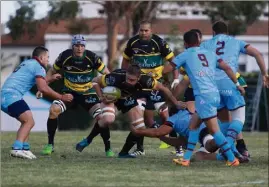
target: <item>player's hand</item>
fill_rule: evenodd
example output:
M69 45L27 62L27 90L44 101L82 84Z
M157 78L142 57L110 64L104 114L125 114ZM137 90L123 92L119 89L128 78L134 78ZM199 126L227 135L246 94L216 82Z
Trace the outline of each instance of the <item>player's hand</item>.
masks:
M43 93L39 91L37 91L36 96L37 99L39 99L43 97Z
M135 125L130 125L130 128L131 132L135 133L133 134L138 134L138 130L133 126Z
M62 101L67 102L71 102L73 99L73 95L71 94L63 94L61 98Z
M241 86L237 86L237 88L240 92L242 96L243 95L244 97L245 93L245 89Z
M107 97L103 95L104 96L102 96L98 99L105 104L108 104L116 102L116 100L112 100L107 98Z
M174 79L171 85L172 89L173 88L179 84L180 80L178 79Z
M264 75L263 78L263 83L264 87L265 87L269 88L269 75Z
M187 106L186 102L178 101L177 102L176 106L178 110L185 109Z
M49 78L47 81L49 83L53 82L62 78L62 75L58 73L54 74L50 77Z

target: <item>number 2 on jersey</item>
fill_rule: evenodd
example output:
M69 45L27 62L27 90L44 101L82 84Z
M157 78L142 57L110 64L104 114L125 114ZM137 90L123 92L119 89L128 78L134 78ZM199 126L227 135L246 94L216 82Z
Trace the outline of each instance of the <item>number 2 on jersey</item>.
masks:
M221 50L223 50L225 46L225 42L223 41L218 41L217 44L219 46L216 50L216 54L219 55L221 55L225 53L220 51Z
M198 54L199 61L200 59L203 63L201 64L206 67L208 67L208 62L205 55L203 54Z

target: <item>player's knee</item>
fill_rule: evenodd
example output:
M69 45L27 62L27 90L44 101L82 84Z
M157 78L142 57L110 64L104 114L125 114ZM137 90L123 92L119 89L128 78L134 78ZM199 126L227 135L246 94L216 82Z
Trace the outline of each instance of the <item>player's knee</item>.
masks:
M115 109L112 107L105 107L102 109L102 113L101 118L100 120L102 124L100 125L104 126L108 126L114 122L115 120Z
M52 104L49 111L49 117L50 119L54 119L58 117L60 113L61 114L63 112L61 108L58 104Z
M245 122L245 106L241 107L235 110L231 111L232 120L236 120L241 122L243 125Z
M131 122L131 125L134 126L135 129L144 129L145 127L144 119L142 118L140 118Z

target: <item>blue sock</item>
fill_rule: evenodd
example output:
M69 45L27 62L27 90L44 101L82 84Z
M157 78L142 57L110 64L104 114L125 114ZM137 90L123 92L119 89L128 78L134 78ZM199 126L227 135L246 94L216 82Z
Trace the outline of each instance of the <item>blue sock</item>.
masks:
M190 160L194 149L198 141L199 137L199 127L198 129L192 130L189 131L189 134L187 147L186 152L184 154L184 160Z
M235 158L235 157L231 150L230 146L227 142L225 136L220 132L222 131L219 131L214 134L213 135L213 136L215 140L216 145L221 149L222 149L224 155L227 157L228 161L233 162Z
M15 140L15 141L12 146L12 149L15 150L22 150L23 148L23 142L18 141L20 140Z
M236 139L237 135L241 132L243 127L243 123L242 122L237 120L233 120L230 124L227 130L227 133L226 137L227 141L230 145L234 144L234 142Z
M30 150L30 144L27 142L23 142L23 150Z

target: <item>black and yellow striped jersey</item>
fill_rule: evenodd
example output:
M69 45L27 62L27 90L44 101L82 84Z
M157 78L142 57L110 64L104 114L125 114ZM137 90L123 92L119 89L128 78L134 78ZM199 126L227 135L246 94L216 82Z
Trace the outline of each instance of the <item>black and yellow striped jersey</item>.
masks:
M97 71L101 73L102 73L105 68L105 66L101 59L94 53L88 50L85 50L84 54L81 58L73 56L73 51L70 49L64 51L59 55L54 64L53 67L56 71L62 70L63 71L64 83L64 91L69 90L84 94L85 94L89 93L91 88L92 88L92 80L96 75Z
M150 74L154 79L155 77L158 81L162 77L162 73L164 66L164 59L168 60L175 56L174 55L174 54L165 40L154 34L152 34L152 38L148 41L140 40L139 35L134 36L134 37L129 40L125 49L123 55L124 58L131 61L133 63L139 64L143 73L148 74Z
M157 80L152 77L145 74L141 74L140 78L137 83L133 86L128 85L126 82L126 70L121 69L117 69L110 73L102 76L102 87L111 86L113 86L119 88L121 91L121 98L132 96L135 96L140 93L141 90L146 89L153 89L157 86L158 82Z

